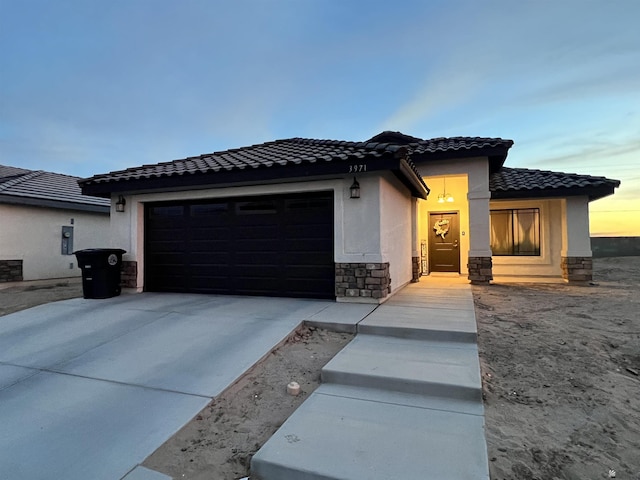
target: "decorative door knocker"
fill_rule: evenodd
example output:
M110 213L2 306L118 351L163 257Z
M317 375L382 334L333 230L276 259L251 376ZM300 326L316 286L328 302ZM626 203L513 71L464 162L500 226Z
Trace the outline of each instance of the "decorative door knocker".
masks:
M449 231L449 229L450 221L446 219L442 219L437 221L436 221L433 228L435 230L436 236L440 236L443 240Z

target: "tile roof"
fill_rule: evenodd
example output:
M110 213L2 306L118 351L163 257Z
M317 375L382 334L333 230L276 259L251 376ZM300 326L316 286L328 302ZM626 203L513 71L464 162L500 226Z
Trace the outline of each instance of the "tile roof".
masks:
M287 171L289 177L294 176L293 172L299 172L301 176L317 175L322 165L334 164L332 173L345 172L345 164L367 164L369 171L384 169L387 160L389 169L393 169L392 165L401 157L411 173L404 172L404 177L411 176L410 182L428 191L414 163L414 157L422 159L436 154L458 156L464 151L471 151L478 155L480 150L498 148L503 162L508 148L514 143L510 140L474 137L441 138L430 140L423 140L396 132L383 132L369 140L362 142L297 138L285 139L161 163L137 167L96 175L79 182L85 192L104 195L114 191L126 191L124 183L135 184L136 188L169 188L181 185L196 184L196 180L183 178L207 175L207 184L222 183L224 178L231 181L277 179Z
M475 149L481 149L494 148L498 147L508 149L515 143L511 140L499 138L477 137L442 137L430 139L422 139L404 134L400 132L385 131L371 138L368 142L388 143L407 146L410 152L416 154L443 152L456 152Z
M83 195L77 182L81 178L39 170L37 171L8 166L0 165L0 203L27 204L27 205L46 206L54 208L64 208L108 212L110 207L110 200L91 196Z
M292 138L218 152L161 163L141 166L94 176L80 182L84 185L116 181L205 173L212 173L236 170L245 170L338 161L363 160L382 157L389 154L393 155L401 150L400 146L387 144L310 139Z
M596 176L528 169L503 167L500 171L490 175L490 189L493 198L520 198L536 196L542 193L546 196L588 195L591 201L612 194L615 188L619 187L621 181Z

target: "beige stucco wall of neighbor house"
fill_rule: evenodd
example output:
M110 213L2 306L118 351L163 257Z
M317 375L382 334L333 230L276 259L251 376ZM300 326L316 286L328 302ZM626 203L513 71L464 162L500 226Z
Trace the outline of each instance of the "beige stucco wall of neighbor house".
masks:
M82 275L74 255L65 255L61 254L62 226L72 226L74 235L73 244L73 251L89 248L107 247L109 234L109 215L107 214L58 209L13 205L0 205L0 218L2 225L0 229L0 260L23 260L23 281L34 280L73 277Z
M540 212L540 256L493 256L493 267L494 281L508 280L515 277L531 277L531 279L549 277L561 277L562 273L561 264L561 254L563 247L564 199L529 199L525 200L493 200L490 205L492 209L519 209L538 208Z
M412 277L412 266L411 262L412 252L412 219L411 215L413 199L411 195L393 175L386 175L380 178L380 232L381 250L383 261L389 263L391 282L391 294L411 281Z

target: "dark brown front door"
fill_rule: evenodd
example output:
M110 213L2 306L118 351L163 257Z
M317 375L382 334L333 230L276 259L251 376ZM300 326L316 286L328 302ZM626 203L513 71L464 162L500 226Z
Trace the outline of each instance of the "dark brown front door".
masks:
M431 272L460 272L459 237L459 225L457 212L448 212L446 213L431 213L429 220L429 267Z

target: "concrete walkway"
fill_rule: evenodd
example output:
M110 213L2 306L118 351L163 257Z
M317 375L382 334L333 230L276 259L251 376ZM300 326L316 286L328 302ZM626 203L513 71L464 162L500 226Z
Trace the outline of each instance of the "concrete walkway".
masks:
M359 335L322 370L323 383L283 425L252 459L252 480L386 480L392 479L489 480L475 318L471 288L456 278L424 278L420 283L408 286L355 325ZM348 329L348 322L338 318L336 322L340 329ZM327 325L328 319L317 319Z
M138 295L125 295L105 300L74 299L48 304L0 317L0 477L15 480L65 479L70 480L161 480L169 477L138 466L142 461L189 421L203 408L288 336L304 321L319 316L327 309L355 324L375 307L341 306L329 301L268 298L146 293Z

